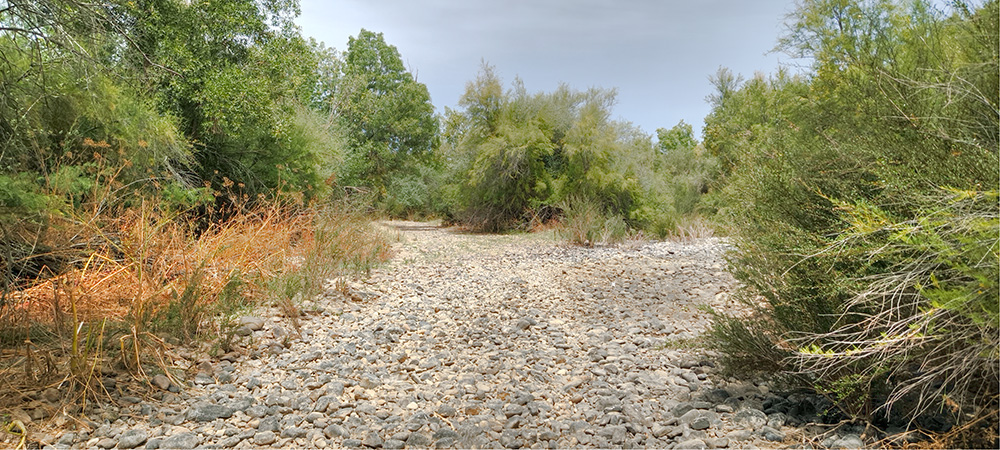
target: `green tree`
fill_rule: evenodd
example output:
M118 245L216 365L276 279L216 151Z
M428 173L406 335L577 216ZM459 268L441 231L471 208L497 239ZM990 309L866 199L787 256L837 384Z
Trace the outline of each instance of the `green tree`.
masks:
M383 35L362 29L357 36L350 38L338 84L335 109L348 139L344 183L365 186L374 190L377 200L383 200L394 177L400 176L422 157L429 156L437 145L439 124L426 86L416 81L404 66L398 50L385 42Z
M312 112L299 106L316 103L320 56L313 45L301 38L291 20L297 12L296 2L258 2L250 0L229 0L206 2L186 2L175 0L142 0L122 3L116 7L122 15L143 20L129 20L125 32L131 45L122 45L116 57L122 72L142 74L140 81L157 100L160 110L180 118L183 132L193 144L197 163L193 168L201 179L243 198L254 199L258 194L271 195L277 188L310 195L330 170L329 154L318 154L313 150L331 146L335 139L322 136L329 130L303 131L302 126L316 126L321 122L304 117ZM305 146L301 136L321 138L327 143Z

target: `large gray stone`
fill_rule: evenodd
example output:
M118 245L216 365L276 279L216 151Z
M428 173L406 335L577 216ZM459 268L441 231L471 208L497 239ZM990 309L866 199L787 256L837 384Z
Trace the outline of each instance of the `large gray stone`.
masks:
M248 316L243 316L239 318L238 323L251 331L258 331L262 329L265 323L265 319L260 317Z
M369 431L365 436L361 443L365 446L373 448L377 448L381 447L384 443L382 439L376 431Z
M230 418L234 412L234 409L230 407L216 404L206 403L198 403L191 407L186 414L186 419L201 422L209 422L221 418Z
M295 438L304 437L307 435L307 431L299 427L290 427L282 430L280 436L283 438L290 438L294 439Z
M785 434L780 430L773 428L769 426L764 426L760 428L760 432L768 441L777 442L782 442L785 438Z
M415 448L425 448L429 447L432 442L431 438L425 434L417 432L411 432L406 440L407 446Z
M673 449L686 450L706 450L708 447L706 443L700 439L691 439L678 443Z
M394 450L403 449L406 445L405 441L393 439L389 439L382 444L382 448L387 449Z
M150 382L155 386L163 390L167 390L171 387L171 383L168 377L162 374L157 374L150 379Z
M148 433L142 429L132 429L121 434L118 439L118 448L123 449L131 449L143 444L148 440Z
M195 449L201 442L201 440L196 433L187 432L168 437L159 442L159 448L170 449Z
M323 432L326 437L331 439L335 437L349 437L350 435L348 430L342 426L335 424L331 424L324 428Z
M830 448L833 449L859 449L865 447L864 443L859 435L849 434L841 437L834 441Z
M257 445L269 445L273 443L277 440L277 435L272 431L262 431L255 434L254 439L254 443Z
M733 421L736 423L743 424L755 430L759 429L767 424L767 417L764 412L753 408L745 408L738 411L733 417Z

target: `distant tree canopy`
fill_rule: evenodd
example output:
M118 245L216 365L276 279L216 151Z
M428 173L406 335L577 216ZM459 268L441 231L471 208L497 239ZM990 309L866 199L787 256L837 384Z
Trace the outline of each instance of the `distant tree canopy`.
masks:
M335 102L337 114L347 137L348 145L343 183L369 187L374 190L377 200L383 200L387 194L387 187L396 178L406 175L420 159L428 157L437 147L439 123L425 85L416 81L406 69L396 48L386 43L382 34L361 29L357 37L350 38L344 60Z
M668 194L669 181L659 172L664 165L649 138L630 124L611 120L611 109L616 98L613 90L592 89L580 92L563 85L551 93L529 94L519 78L506 92L492 65L484 65L477 78L467 84L466 91L459 103L461 110L447 110L442 155L449 160L454 174L449 187L458 217L474 227L489 230L505 229L523 223L547 207L557 207L573 197L585 198L598 204L603 214L622 218L633 227L662 232L670 227L673 216L672 201Z

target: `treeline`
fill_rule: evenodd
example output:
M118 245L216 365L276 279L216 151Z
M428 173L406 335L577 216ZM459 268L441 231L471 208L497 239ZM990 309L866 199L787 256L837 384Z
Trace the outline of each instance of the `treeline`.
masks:
M677 224L677 206L693 211L693 204L676 205L675 184L671 171L676 169L678 152L694 155L697 146L689 126L682 122L673 129L659 132L680 136L676 141L662 140L654 145L651 138L630 123L612 120L611 113L616 91L593 88L586 91L576 91L564 85L550 93L530 93L518 78L506 91L492 66L484 65L476 80L469 83L457 110L447 110L440 157L445 161L445 175L440 190L445 214L477 229L496 231L555 218L576 219L583 210L593 211L584 231L645 230L661 237L670 233Z
M588 245L641 232L664 237L692 214L715 166L683 122L654 139L631 124L612 119L614 90L577 91L565 85L550 93L529 93L520 79L507 87L486 63L455 109L436 114L426 87L407 70L398 51L381 34L362 29L341 52L302 36L295 23L298 2L144 0L91 3L75 0L8 1L0 11L0 278L0 322L13 324L50 323L78 312L59 298L91 299L93 316L131 317L143 331L165 323L210 324L209 316L227 312L201 306L244 307L233 299L256 297L288 302L318 288L304 275L322 264L336 272L348 267L365 269L386 254L377 237L357 225L356 211L400 217L437 217L480 231L528 229L541 224L563 223L574 241ZM229 249L255 240L245 233L275 236L267 253L248 248L237 256ZM26 329L0 335L0 342L20 342ZM281 265L273 255L305 264ZM344 251L329 248L332 241L352 248ZM205 314L185 317L193 307Z
M530 228L553 221L580 231L570 238L584 244L620 239L630 233L642 232L661 237L673 232L681 221L695 214L698 200L715 165L695 140L691 127L682 122L671 129L658 129L658 142L630 123L611 119L616 91L594 88L581 92L563 84L553 92L529 92L521 79L515 79L507 88L494 67L484 62L476 79L468 83L456 109L446 108L438 136L423 126L431 121L408 117L392 101L410 95L404 91L369 87L363 94L386 102L360 116L347 108L370 104L352 100L343 111L353 115L342 125L352 132L345 184L368 194L369 202L386 215L401 217L438 217L478 231L492 232ZM353 52L348 49L348 66Z
M1000 103L998 88L998 1L974 5L958 2L943 12L924 1L809 0L801 3L788 22L789 31L778 47L793 56L809 58L812 67L800 76L782 71L745 80L722 68L712 79L718 90L710 99L714 108L706 120L704 148L720 163L710 203L719 207L718 217L727 227L737 248L730 267L744 286L739 296L755 313L744 317L717 317L712 336L733 370L783 375L789 382L828 394L847 417L869 419L881 427L914 423L926 430L942 432L957 424L968 425L950 447L996 446L1000 335L998 212Z

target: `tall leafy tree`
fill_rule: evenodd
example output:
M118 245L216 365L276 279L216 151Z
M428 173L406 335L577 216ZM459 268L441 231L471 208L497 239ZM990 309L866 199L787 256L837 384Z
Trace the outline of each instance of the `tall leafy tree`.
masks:
M426 86L415 79L404 66L398 50L385 42L383 34L362 29L357 36L349 39L338 87L335 108L346 134L349 149L346 158L345 183L366 186L374 191L377 199L383 199L392 178L401 175L414 162L430 154L437 145L439 124Z
M252 198L259 194L270 194L276 189L310 193L320 180L323 158L300 138L309 134L301 128L317 121L307 117L311 112L302 106L312 103L318 81L318 53L299 34L291 20L298 12L297 1L281 1L225 0L206 2L185 2L177 0L140 0L120 3L114 8L117 14L124 16L129 45L123 45L117 59L122 72L141 74L140 80L157 100L161 110L179 117L183 132L193 144L197 164L193 168L202 180Z

